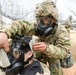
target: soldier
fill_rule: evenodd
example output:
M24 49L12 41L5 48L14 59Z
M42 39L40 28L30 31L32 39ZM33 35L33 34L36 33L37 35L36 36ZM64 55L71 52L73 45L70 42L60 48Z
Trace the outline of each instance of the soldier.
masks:
M67 51L70 50L70 39L69 34L66 29L65 26L61 25L59 25L57 21L58 15L58 11L53 1L49 0L44 0L46 1L41 2L43 3L37 4L35 11L37 22L37 23L32 22L30 21L22 20L18 20L13 22L9 25L7 25L0 29L0 47L4 47L5 51L7 52L9 51L8 38L10 38L16 34L20 34L19 35L23 34L27 36L30 36L35 35L39 37L39 42L35 43L32 45L32 49L37 53L36 56L37 59L42 62L46 64L48 63L48 67L49 67L51 74L49 75L63 75L62 69L60 63L60 59L62 59L67 55Z
M69 16L67 20L66 18L65 24L66 24L70 26L72 26L72 16Z
M66 25L65 26L69 33L70 29L73 29L72 24L72 16L69 16L64 22L62 25Z

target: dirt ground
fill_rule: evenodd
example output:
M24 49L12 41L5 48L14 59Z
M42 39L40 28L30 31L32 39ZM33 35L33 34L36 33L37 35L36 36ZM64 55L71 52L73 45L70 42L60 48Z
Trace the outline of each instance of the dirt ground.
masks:
M64 75L76 75L76 61L72 67L67 69L63 69Z
M70 38L71 36L71 48L70 52L71 52L73 57L76 63L76 31L71 31Z
M75 62L73 66L72 67L67 69L63 69L64 73L64 75L76 75L76 31L71 31L71 35L70 33L71 39L71 44L72 46L70 52L71 50L72 56L73 57Z

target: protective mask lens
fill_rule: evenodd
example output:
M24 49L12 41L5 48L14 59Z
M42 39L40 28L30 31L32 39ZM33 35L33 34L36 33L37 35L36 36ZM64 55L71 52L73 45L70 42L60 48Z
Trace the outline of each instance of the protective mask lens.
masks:
M51 24L52 20L52 16L39 16L41 17L37 17L37 20L44 24L48 25Z
M21 51L16 48L13 50L13 55L17 60L20 56L21 54Z

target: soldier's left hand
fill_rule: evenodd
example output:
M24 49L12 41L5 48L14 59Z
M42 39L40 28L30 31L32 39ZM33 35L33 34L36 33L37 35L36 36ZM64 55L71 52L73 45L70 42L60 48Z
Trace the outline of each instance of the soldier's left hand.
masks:
M47 46L46 45L44 42L38 42L34 44L33 43L32 49L34 50L41 51L45 51Z

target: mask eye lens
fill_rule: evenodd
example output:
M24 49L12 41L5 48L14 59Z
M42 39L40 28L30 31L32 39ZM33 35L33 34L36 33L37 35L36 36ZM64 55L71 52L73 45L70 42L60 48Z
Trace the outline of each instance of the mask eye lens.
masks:
M52 21L53 17L52 15L47 15L49 16L39 16L35 17L37 18L37 23L39 23L39 22L43 24L43 25L46 24L44 25L48 25L52 24L53 20Z
M20 51L16 50L15 51L14 49L13 54L16 59L19 58L20 54Z
M50 22L50 18L48 17L41 17L40 20L41 22L48 25Z

